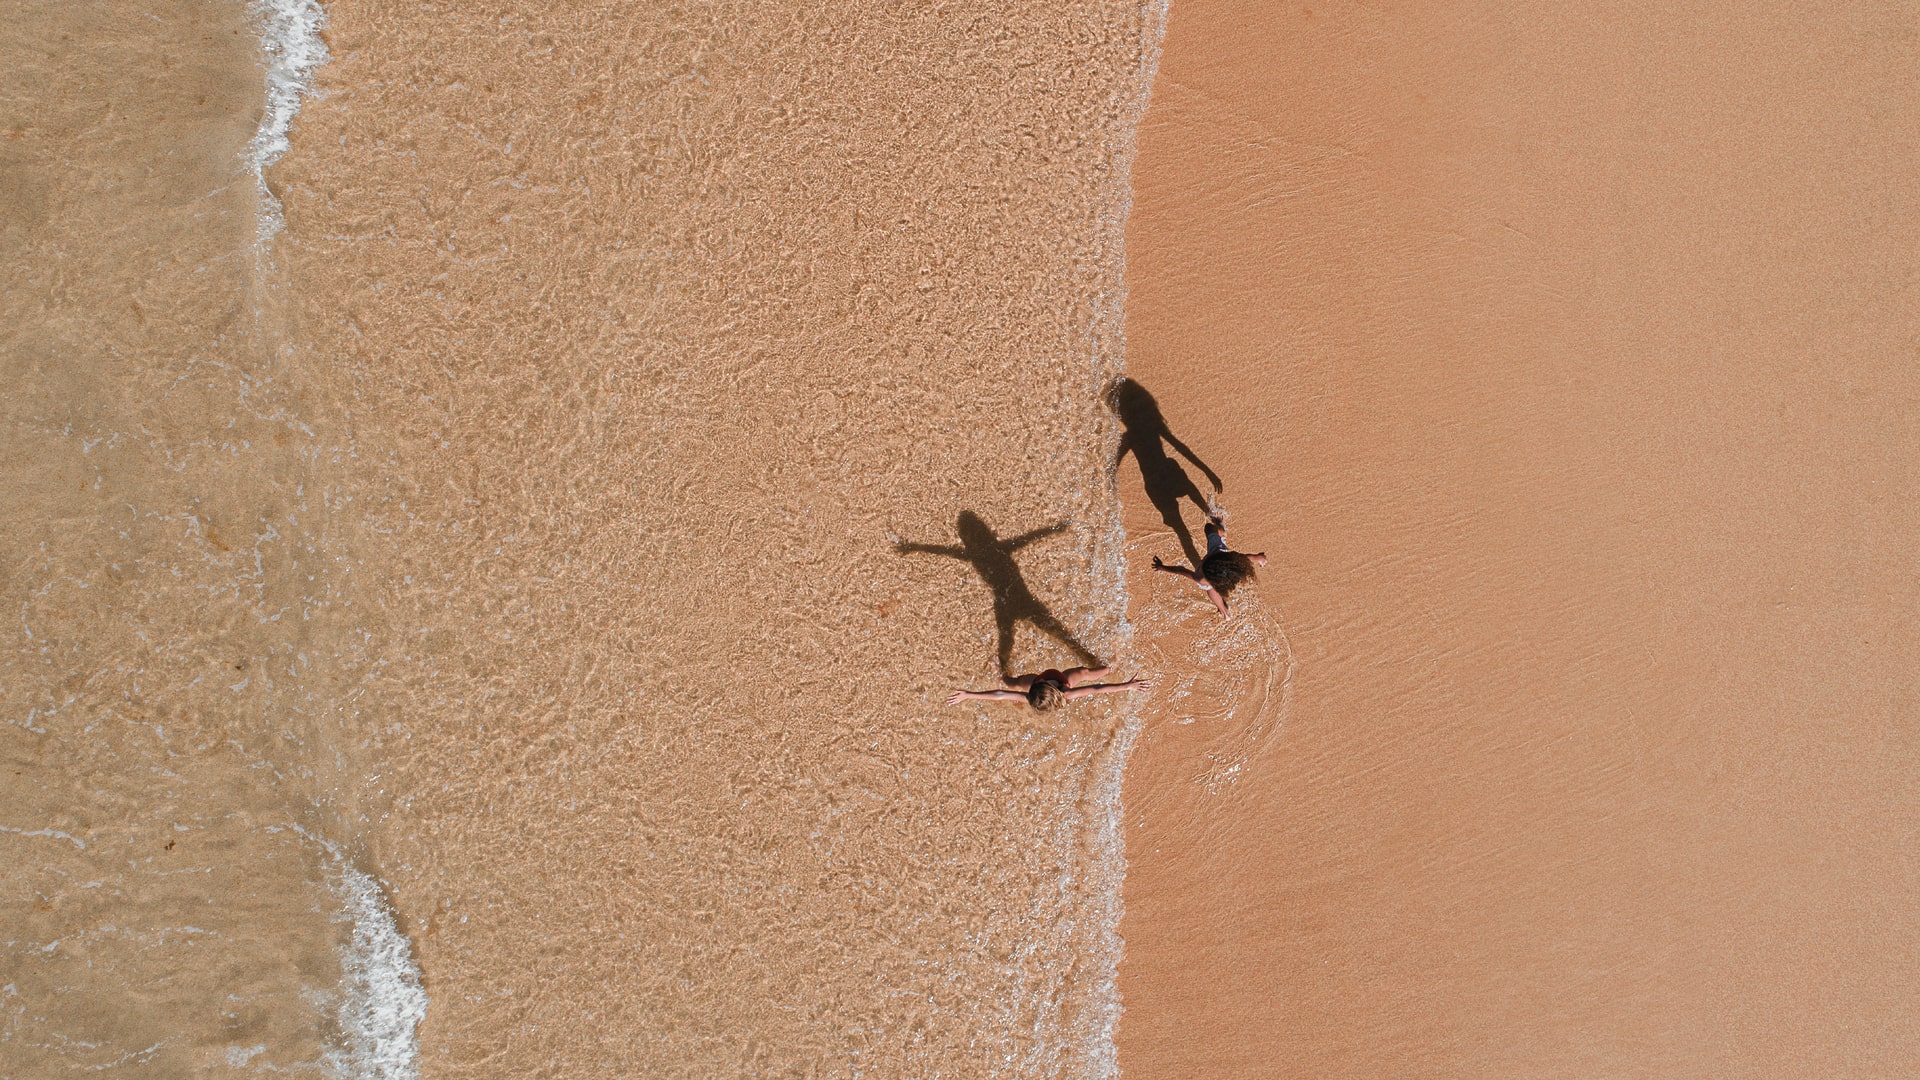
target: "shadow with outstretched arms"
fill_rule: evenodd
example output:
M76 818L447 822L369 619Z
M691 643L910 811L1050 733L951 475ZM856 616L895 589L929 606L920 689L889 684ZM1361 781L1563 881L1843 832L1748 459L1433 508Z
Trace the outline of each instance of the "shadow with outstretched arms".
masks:
M1217 493L1224 490L1220 478L1182 441L1172 434L1154 397L1136 381L1124 378L1115 380L1107 395L1124 428L1115 467L1131 453L1141 471L1145 493L1168 527L1174 532L1192 566L1199 567L1202 557L1180 511L1181 499L1191 499L1204 517L1212 518L1207 499L1182 466L1167 453L1167 445L1201 471Z
M1091 668L1104 667L1098 658L1071 634L1029 588L1013 556L1020 549L1040 539L1065 531L1067 522L1061 522L1009 538L1001 539L985 521L971 511L962 511L956 521L958 545L925 544L896 541L895 548L899 554L935 554L967 561L992 592L998 643L998 660L1002 675L1009 675L1015 625L1023 620L1066 646Z

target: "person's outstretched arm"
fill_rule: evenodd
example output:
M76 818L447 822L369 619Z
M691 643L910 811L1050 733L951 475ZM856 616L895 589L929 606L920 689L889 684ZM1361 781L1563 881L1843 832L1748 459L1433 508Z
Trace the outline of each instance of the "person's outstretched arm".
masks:
M1136 679L1121 682L1077 687L1064 692L1063 697L1069 700L1101 694L1138 690L1143 691L1151 689L1152 684L1150 680Z
M952 705L968 700L1009 701L1028 701L1028 695L1019 691L1007 690L973 691L957 689L952 692L947 700L947 704Z

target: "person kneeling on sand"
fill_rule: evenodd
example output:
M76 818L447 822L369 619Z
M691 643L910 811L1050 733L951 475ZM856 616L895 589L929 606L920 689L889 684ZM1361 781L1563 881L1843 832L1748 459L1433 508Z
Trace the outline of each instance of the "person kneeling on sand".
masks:
M946 701L949 705L969 700L1025 701L1038 711L1050 711L1066 701L1094 695L1131 690L1149 690L1152 684L1149 680L1139 679L1103 684L1094 682L1110 673L1110 667L1078 667L1065 670L1049 669L1038 674L1004 678L1009 689L983 691L955 690Z
M1241 553L1230 550L1226 543L1224 526L1216 519L1205 526L1208 549L1197 570L1167 564L1157 556L1151 561L1154 569L1188 578L1196 582L1223 616L1228 615L1227 594L1244 581L1255 580L1254 566L1265 566L1267 559L1265 553Z

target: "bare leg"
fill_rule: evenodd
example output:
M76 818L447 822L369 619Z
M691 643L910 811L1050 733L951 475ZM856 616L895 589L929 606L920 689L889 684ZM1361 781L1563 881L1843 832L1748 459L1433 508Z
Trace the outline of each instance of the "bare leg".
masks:
M1096 682L1109 674L1111 668L1107 666L1100 667L1079 667L1068 669L1062 673L1069 689L1089 683Z
M1023 692L1031 690L1036 676L1030 675L1015 677L1008 675L1003 675L1003 682L1006 686Z

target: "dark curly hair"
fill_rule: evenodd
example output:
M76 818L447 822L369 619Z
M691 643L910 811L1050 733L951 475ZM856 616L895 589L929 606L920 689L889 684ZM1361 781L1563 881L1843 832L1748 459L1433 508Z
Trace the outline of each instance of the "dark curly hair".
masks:
M1238 585L1255 579L1255 569L1252 560L1244 554L1230 551L1209 553L1202 561L1200 571L1205 580L1223 595L1230 593Z

